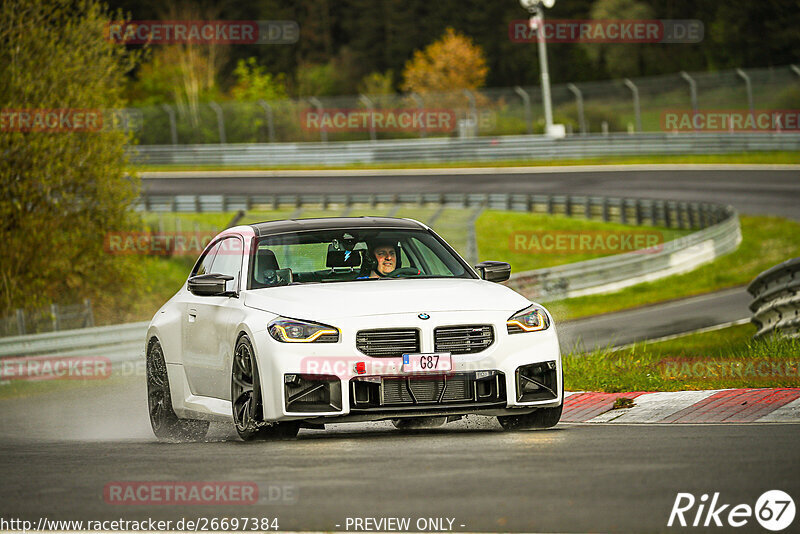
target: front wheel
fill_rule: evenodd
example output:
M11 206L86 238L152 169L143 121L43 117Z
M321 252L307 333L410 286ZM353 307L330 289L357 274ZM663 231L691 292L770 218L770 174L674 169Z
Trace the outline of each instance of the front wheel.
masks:
M234 353L232 371L231 393L233 416L236 430L241 439L248 441L259 439L263 440L272 439L292 439L299 433L299 422L286 422L274 423L270 426L265 426L264 422L259 375L252 345L247 335L242 335L237 342Z
M501 426L506 430L541 429L546 429L555 426L559 421L561 417L563 409L563 399L562 404L557 407L551 408L537 408L534 412L522 415L497 416L497 418Z
M162 348L157 340L153 340L149 345L146 360L146 379L147 383L149 415L152 429L158 439L164 441L198 441L204 439L210 426L208 421L185 419L178 418L173 409L166 366Z

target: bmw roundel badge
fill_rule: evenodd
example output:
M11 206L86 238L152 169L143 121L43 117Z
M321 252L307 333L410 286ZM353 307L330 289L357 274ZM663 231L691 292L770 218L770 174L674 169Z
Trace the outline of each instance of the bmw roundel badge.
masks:
M430 315L426 313L422 313L418 314L418 317L423 320L426 320L430 318Z

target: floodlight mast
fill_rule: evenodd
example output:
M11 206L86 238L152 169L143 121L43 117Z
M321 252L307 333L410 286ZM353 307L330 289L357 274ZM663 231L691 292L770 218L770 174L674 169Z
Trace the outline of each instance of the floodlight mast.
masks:
M521 6L531 14L530 23L530 29L536 31L541 75L541 80L542 94L545 116L545 133L550 134L553 129L552 104L551 99L549 73L547 58L545 33L544 28L544 14L543 7L549 8L553 7L555 0L520 0Z

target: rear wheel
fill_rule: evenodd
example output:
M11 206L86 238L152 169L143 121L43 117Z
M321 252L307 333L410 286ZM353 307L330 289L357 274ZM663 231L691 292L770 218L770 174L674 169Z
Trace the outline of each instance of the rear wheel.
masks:
M151 426L155 435L159 440L168 441L196 441L201 440L206 436L210 422L204 421L178 418L173 409L166 366L162 348L157 340L153 340L149 345L146 360L146 370L148 397L148 404Z
M497 418L502 427L506 430L541 429L546 429L555 426L559 421L561 417L563 408L563 398L562 404L557 407L551 408L540 408L531 413L520 415L498 416Z
M233 416L237 432L241 439L247 441L259 439L290 439L296 436L299 430L299 422L286 422L274 423L269 426L264 426L263 419L263 409L259 376L256 361L250 340L245 334L239 338L234 352L231 387Z

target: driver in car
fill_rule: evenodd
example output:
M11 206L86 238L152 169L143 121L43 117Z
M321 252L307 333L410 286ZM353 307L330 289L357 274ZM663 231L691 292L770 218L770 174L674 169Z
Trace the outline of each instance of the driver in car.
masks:
M373 262L369 261L372 265L372 269L369 276L371 278L377 278L386 276L392 273L397 268L397 251L396 246L391 240L372 242L368 248L368 257L376 260Z

